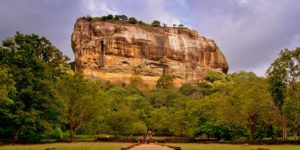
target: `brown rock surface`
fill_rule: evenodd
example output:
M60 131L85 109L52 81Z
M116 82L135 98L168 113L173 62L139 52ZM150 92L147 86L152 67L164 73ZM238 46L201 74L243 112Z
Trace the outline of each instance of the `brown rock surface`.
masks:
M88 21L84 19L78 19L75 24L74 31L72 35L72 46L75 56L75 66L76 70L83 73L86 78L97 78L107 80L114 82L121 82L128 83L130 77L137 75L141 77L147 84L153 87L161 75L166 74L172 75L175 77L174 81L175 85L180 85L187 82L201 82L203 78L204 73L209 70L218 70L227 73L228 69L228 65L224 56L214 41L198 35L196 31L185 28L169 27L153 27L130 24L126 22L116 21L103 21L97 20Z

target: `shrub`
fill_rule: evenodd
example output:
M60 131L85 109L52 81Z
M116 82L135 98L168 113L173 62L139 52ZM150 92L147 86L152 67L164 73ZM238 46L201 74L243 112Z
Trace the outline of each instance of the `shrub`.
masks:
M127 21L128 19L129 18L125 15L121 15L119 16L120 20Z
M128 22L132 24L136 24L137 23L137 19L136 19L133 17L132 17L128 19Z
M184 27L184 25L182 24L177 25L180 27Z
M151 24L152 26L157 27L161 26L160 23L160 21L156 20L154 20Z
M109 14L107 17L108 20L112 20L114 18L113 15Z
M90 21L94 19L90 16L88 15L84 18L88 21Z
M115 15L114 19L116 20L120 20L120 15Z
M185 84L181 86L180 91L183 93L181 94L187 95L191 95L197 91L197 89L190 84Z
M212 83L217 80L221 80L225 78L226 77L224 73L217 71L208 71L205 75L204 79Z
M158 88L165 89L169 89L174 87L173 81L174 77L169 75L162 75L157 82L156 87Z

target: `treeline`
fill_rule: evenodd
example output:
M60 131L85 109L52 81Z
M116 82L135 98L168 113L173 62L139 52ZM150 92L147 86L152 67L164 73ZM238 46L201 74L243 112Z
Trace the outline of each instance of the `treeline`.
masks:
M190 84L185 84L179 88L174 87L171 76L162 76L158 81L156 89L150 90L139 76L133 76L128 85L122 84L113 84L107 81L87 81L79 74L72 71L68 63L69 59L65 56L45 38L33 34L29 35L18 33L13 37L3 41L0 51L0 139L39 141L46 139L63 139L63 133L68 132L73 141L75 134L88 134L93 135L106 133L117 136L124 135L143 135L150 127L156 135L171 136L195 136L206 134L208 138L213 138L217 140L229 140L280 139L286 140L289 135L296 138L299 131L300 119L300 85L299 81L300 71L300 48L293 50L284 50L267 71L267 78L261 78L250 72L240 72L227 75L219 72L211 71L205 75L206 83Z
M85 16L78 19L83 19L89 21L95 20L108 21L120 21L127 22L131 24L137 24L150 27L167 27L167 24L163 23L161 25L161 22L157 20L153 20L151 24L143 22L142 20L138 20L134 17L128 17L125 15L116 15L108 14L110 15L99 17L97 17ZM179 24L178 27L184 27L184 25L183 24ZM173 27L175 27L178 25L174 24L173 23Z

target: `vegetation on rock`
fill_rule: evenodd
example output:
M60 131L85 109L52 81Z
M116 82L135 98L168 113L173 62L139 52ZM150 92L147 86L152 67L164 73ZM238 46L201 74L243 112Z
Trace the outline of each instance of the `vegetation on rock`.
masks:
M161 27L161 22L157 20L152 20L154 21L150 24L144 22L133 17L128 17L125 15L112 15L110 14L106 16L96 17L87 16L81 17L78 19L83 19L89 21L95 20L102 21L120 21L127 22L131 24L137 24L145 26L160 27ZM184 25L183 24L179 24L178 27L184 27ZM163 27L167 27L167 24L163 24ZM173 24L173 27L176 27L176 25L174 26Z

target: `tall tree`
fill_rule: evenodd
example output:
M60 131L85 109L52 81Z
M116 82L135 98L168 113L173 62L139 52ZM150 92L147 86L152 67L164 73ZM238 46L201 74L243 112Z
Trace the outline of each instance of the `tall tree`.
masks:
M276 105L278 110L281 114L280 118L282 126L282 138L283 140L287 140L287 131L288 117L284 110L283 111L283 107L285 104L285 100L288 98L295 98L297 95L297 89L296 84L300 79L300 48L295 49L297 50L292 50L286 49L280 52L279 58L278 58L273 62L269 68L268 67L267 73L269 80L270 90L272 94L274 102Z
M56 87L57 91L57 95L59 99L63 101L65 110L64 112L65 120L68 125L70 136L71 142L73 142L77 130L82 126L88 123L96 120L100 115L101 106L100 104L101 100L105 97L101 91L100 87L96 84L85 80L80 74L73 74L67 76L59 81Z
M35 131L36 135L39 131L43 131L45 125L53 125L59 122L60 118L60 101L57 100L54 94L53 86L53 82L63 74L64 74L63 68L67 68L67 58L45 38L34 34L28 35L18 33L12 38L3 41L0 51L0 63L1 67L9 68L3 73L7 72L11 81L5 80L1 80L6 82L6 86L9 86L8 82L13 82L15 86L15 92L11 92L7 96L13 102L0 105L0 126L7 129L7 130L12 137L13 141L18 141L20 133ZM28 134L23 134L24 136L28 136Z

